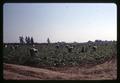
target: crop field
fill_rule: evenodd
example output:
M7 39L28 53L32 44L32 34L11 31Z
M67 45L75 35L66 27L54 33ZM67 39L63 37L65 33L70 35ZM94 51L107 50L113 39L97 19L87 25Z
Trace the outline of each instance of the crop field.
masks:
M74 43L69 44L63 43L65 44L60 44L59 48L56 48L56 45L58 45L54 43L52 44L36 44L34 47L37 49L38 49L38 53L35 54L37 55L31 56L29 50L29 49L34 46L31 45L20 45L15 49L11 49L11 46L14 46L10 44L7 48L4 48L3 53L4 62L9 63L19 64L23 65L46 66L76 66L82 64L91 64L101 63L111 58L116 56L117 54L116 43L114 42L109 42L105 44L98 44L92 43L94 44L90 46L96 45L97 47L97 49L95 51L91 48L88 45L88 43L76 44L72 44ZM74 47L70 53L65 46L67 45L71 45L74 46ZM82 48L84 45L84 49L82 52Z
M97 43L99 42L88 43L90 42L82 43L51 43L49 44L45 43L30 45L23 44L25 45L15 44L7 44L6 43L7 47L4 46L3 53L3 62L6 63L20 65L35 67L39 68L43 68L53 70L54 70L54 68L74 67L85 67L87 64L87 67L91 67L97 65L102 64L113 59L114 58L116 58L117 54L116 42L112 41L107 41L109 42L103 42ZM38 49L38 52L34 53L36 54L31 55L30 50L30 48L34 48ZM66 48L66 45L73 46L72 50L68 51L70 50ZM91 48L94 46L98 47L95 49ZM18 47L16 47L14 46L18 45ZM11 48L14 47L15 47L16 48ZM59 48L58 46L59 44Z

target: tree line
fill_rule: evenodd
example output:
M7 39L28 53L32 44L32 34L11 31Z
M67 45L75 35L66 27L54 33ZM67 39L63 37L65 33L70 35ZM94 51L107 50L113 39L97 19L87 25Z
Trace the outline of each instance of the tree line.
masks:
M24 43L29 44L34 44L34 40L33 37L26 36L25 39L23 36L19 36L19 40L21 44L26 44Z
M27 36L24 38L23 36L19 36L20 45L21 44L34 44L34 40L33 37ZM50 40L51 39L47 38L47 43L50 44Z

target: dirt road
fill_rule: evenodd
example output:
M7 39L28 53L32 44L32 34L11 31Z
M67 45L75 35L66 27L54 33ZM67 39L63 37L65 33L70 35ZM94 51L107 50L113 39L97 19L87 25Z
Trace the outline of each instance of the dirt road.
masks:
M58 68L52 67L48 69L44 68L37 68L26 66L19 65L9 64L4 63L3 66L4 64L3 74L3 78L6 80L112 80L117 78L117 64L116 59L113 59L113 60L105 62L105 63L90 67L89 68L80 66L81 67L66 67Z

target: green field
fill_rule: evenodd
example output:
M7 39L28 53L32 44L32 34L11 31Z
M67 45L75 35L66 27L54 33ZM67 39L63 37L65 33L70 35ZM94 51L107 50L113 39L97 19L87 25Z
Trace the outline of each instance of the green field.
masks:
M33 46L31 45L20 45L20 44L18 45L20 46L15 49L11 49L11 46L14 46L14 44L7 44L7 47L4 47L3 50L3 62L8 63L24 65L35 66L35 67L50 66L60 67L63 66L77 66L83 64L97 64L102 63L112 58L117 56L117 54L116 41L111 41L107 42L103 42L99 43L93 42L92 44L86 43L61 43L59 44L59 48L56 48L57 43L53 43L47 44L48 43L35 44L35 46L34 48L38 49L38 53L35 54L37 55L31 56L29 49ZM64 46L69 45L74 47L70 53L66 47ZM92 46L97 46L97 49L95 50L92 49ZM84 46L84 51L82 51L82 50ZM88 46L90 45L91 47Z

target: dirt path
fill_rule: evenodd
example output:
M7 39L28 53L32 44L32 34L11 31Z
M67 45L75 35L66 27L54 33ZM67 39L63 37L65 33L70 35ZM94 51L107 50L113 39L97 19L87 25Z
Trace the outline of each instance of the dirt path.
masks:
M3 74L4 74L3 78L7 80L11 79L14 80L58 80L56 79L63 80L112 80L117 78L117 64L116 59L114 59L108 62L106 62L102 64L87 68L85 67L66 67L58 68L52 67L49 69L41 68L37 68L25 66L10 64L8 64L4 63L4 67Z

